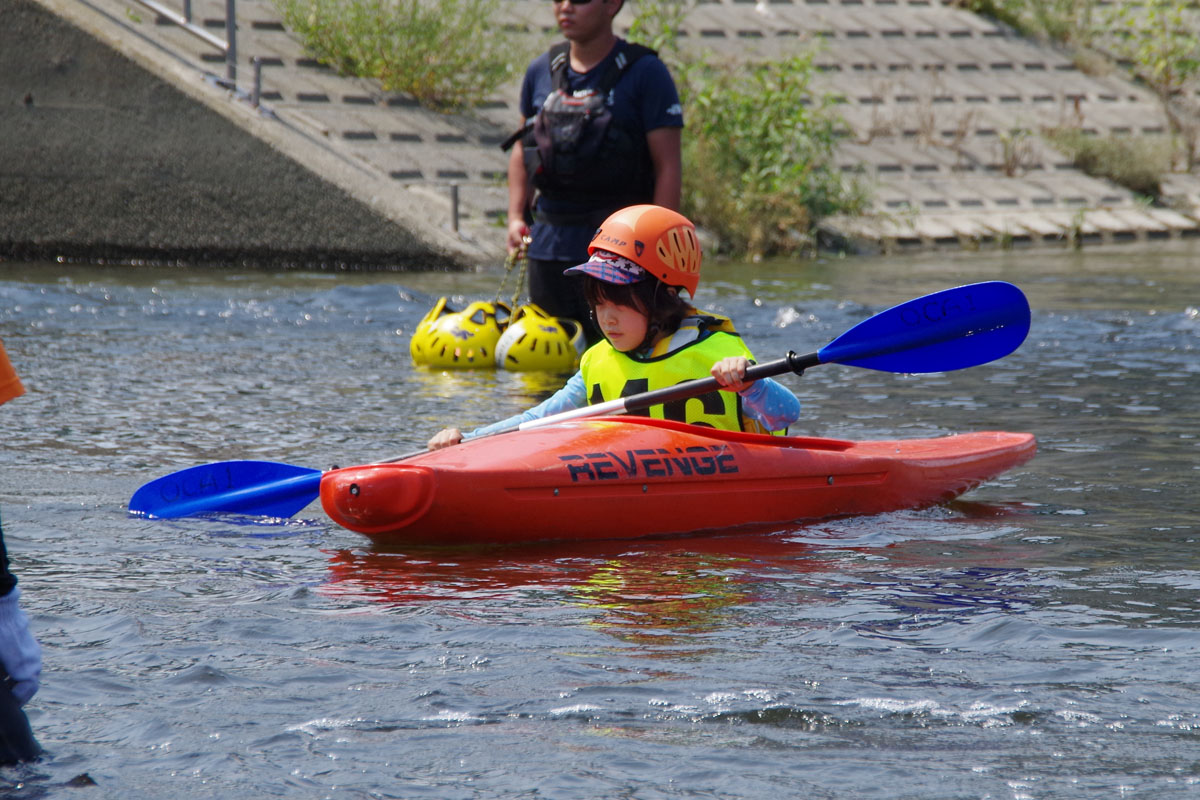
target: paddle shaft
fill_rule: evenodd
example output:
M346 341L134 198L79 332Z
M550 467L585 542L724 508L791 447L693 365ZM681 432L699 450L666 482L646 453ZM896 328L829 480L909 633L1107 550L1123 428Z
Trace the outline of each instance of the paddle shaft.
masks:
M627 397L587 406L536 420L532 420L495 432L500 433L546 426L575 419L632 413L644 411L654 406L697 397L722 388L716 378L709 377L684 382L673 386L641 393ZM801 357L790 351L785 357L761 364L754 364L748 367L743 380L747 383L789 372L800 374L806 369L822 363L817 352Z
M545 417L508 426L481 436L464 437L463 442L517 431L538 428L579 419L636 413L657 405L674 402L700 396L721 389L721 385L715 378L709 377L684 382L673 386L632 395L628 397L585 406ZM790 351L785 357L761 364L754 364L747 368L743 381L750 382L791 372L801 374L807 368L823 363L818 353L799 356ZM380 464L395 463L430 452L427 448L375 463Z
M842 334L819 351L800 357L790 350L784 358L748 367L743 381L749 382L790 372L801 374L808 368L827 363L840 363L898 372L925 372L957 369L986 362L1010 353L1024 339L1029 327L1029 307L1018 287L1002 282L986 282L946 290L918 298L880 312ZM722 389L716 378L708 377L591 405L496 430L491 435L538 428L572 420L641 412L654 406L681 401ZM382 463L394 463L429 451L424 449Z

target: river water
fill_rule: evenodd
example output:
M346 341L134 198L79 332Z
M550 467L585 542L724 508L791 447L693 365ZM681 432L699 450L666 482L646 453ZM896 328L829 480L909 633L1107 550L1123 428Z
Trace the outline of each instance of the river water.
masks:
M1010 279L1030 296L1034 325L1025 346L1000 362L960 372L906 377L829 365L786 379L805 405L796 434L889 439L987 428L1035 432L1041 447L1034 461L942 508L790 526L767 534L501 549L385 551L332 524L315 503L288 521L130 518L125 503L140 484L182 467L231 458L262 458L318 468L384 459L418 448L443 424L473 425L507 416L542 397L562 379L490 372L449 375L413 370L407 336L437 296L491 298L500 274L266 273L167 267L0 263L0 332L29 392L0 410L0 502L5 532L45 660L42 689L27 709L48 757L0 773L0 795L144 798L963 798L1194 797L1200 794L1200 522L1200 402L1200 247L1190 242L1088 250L708 265L698 303L732 315L761 359L815 350L867 315L920 294L976 280ZM85 772L96 786L60 788Z

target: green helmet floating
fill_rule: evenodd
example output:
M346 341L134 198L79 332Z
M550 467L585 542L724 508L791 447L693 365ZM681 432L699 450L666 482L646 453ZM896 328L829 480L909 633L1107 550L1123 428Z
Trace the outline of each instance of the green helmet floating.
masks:
M512 371L547 371L566 372L574 369L586 345L582 325L574 320L552 317L535 304L529 303L519 307L496 345L495 352L496 365Z
M494 356L498 341L512 311L502 302L476 301L457 313L450 308L446 297L442 297L418 324L411 339L410 350L414 364L438 368L490 368L495 366Z

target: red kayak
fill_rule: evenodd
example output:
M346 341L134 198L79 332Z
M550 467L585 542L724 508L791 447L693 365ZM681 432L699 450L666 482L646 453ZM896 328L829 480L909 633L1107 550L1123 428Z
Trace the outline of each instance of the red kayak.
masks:
M979 432L929 439L860 442L808 437L780 437L719 430L642 417L599 417L476 439L396 463L358 466L327 471L319 482L323 509L338 524L385 544L429 544L510 543L549 540L620 539L679 534L918 508L947 501L1032 458L1037 447L1032 433Z

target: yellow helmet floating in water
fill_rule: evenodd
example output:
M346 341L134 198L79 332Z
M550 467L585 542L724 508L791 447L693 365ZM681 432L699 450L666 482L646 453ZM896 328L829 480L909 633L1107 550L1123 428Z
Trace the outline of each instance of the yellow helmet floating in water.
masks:
M582 325L575 320L552 317L538 306L532 303L519 306L495 347L495 364L511 371L548 371L565 372L573 370L586 346Z
M501 302L476 301L457 313L450 308L446 297L442 297L417 325L410 342L410 352L415 364L439 368L491 368L495 366L494 354L503 329L508 322L511 312L508 306Z

